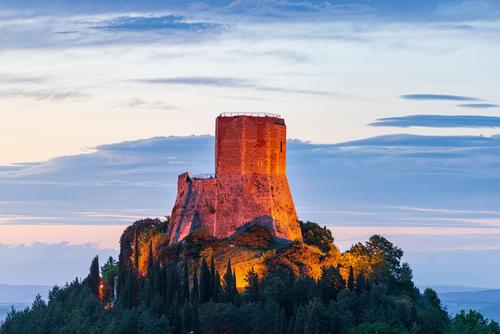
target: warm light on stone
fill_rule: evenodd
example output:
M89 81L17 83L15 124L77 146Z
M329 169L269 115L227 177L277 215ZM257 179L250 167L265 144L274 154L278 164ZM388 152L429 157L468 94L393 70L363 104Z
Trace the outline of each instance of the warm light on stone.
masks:
M276 239L285 241L302 240L301 232L286 175L286 126L284 120L276 115L220 115L216 121L216 176L199 178L190 176L186 173L180 175L178 181L178 192L167 233L170 245L180 242L194 230L200 229L217 238L227 238L256 224L269 228Z

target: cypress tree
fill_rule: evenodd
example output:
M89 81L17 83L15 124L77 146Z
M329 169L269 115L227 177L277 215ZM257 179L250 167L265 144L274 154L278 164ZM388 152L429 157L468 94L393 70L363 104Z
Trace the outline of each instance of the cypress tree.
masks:
M136 272L139 272L139 257L140 255L138 235L138 228L136 225L134 233L134 264Z
M213 298L214 302L218 302L220 300L221 290L221 281L219 271L217 270L215 274L214 283L213 294Z
M348 289L351 291L353 291L355 287L354 284L354 277L353 268L354 267L350 266L348 279L347 284Z
M235 298L235 280L233 275L233 271L232 271L230 259L228 259L228 262L226 272L224 276L224 293L226 301L230 302L234 302Z
M234 303L239 304L240 301L239 296L240 298L237 288L236 270L233 270L232 278L233 276L232 285L232 292L234 297L233 302L236 302Z
M98 256L97 256L92 260L91 265L89 270L90 272L88 278L90 286L91 289L94 294L94 295L99 296L100 277Z
M197 273L197 269L195 268L192 279L193 281L191 293L191 297L193 304L197 304L198 302L198 294L199 290Z
M184 262L183 271L183 298L185 302L188 302L189 300L190 291L188 290L190 289L189 284L189 271L188 267L187 258Z
M166 305L168 305L173 301L174 297L180 298L179 294L182 293L181 288L180 281L177 270L176 269L173 265L170 265L167 269L167 278L166 301Z
M148 277L149 275L149 273L153 271L154 264L154 260L153 249L152 241L151 239L149 243L148 258L148 269L147 267L148 273Z
M154 280L155 274L155 268L153 252L152 247L152 241L150 241L148 251L148 264L147 269L146 278L144 282L144 289L143 293L145 297L145 301L146 305L150 306L153 298L159 291L155 291L155 284Z
M211 259L210 272L210 298L215 301L216 292L215 281L216 270L215 267L214 258L212 255Z
M130 271L127 271L125 282L126 287L124 290L125 292L124 305L129 308L135 306L137 301L137 288L138 290L137 278L134 272Z
M245 290L245 294L247 298L251 301L255 302L258 301L259 297L259 281L257 273L254 269L253 266L250 271L246 274L245 279L247 286Z
M362 291L365 287L365 280L364 276L362 272L360 272L357 277L356 280L356 285L355 289L358 293Z
M200 292L199 297L200 303L207 303L210 299L211 292L210 275L209 269L206 261L203 257L201 268L200 277L200 282L199 280L200 286Z

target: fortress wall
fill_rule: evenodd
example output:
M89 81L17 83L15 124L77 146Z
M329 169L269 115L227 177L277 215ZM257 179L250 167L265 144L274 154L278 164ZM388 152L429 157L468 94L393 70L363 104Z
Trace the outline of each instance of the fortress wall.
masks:
M167 230L167 237L170 241L170 243L180 240L180 235L186 235L186 230L189 231L191 223L184 219L185 217L185 209L190 199L192 188L191 180L188 173L186 172L178 176L177 196L173 207L172 212L170 219L170 223Z
M190 233L196 229L203 228L208 234L213 235L215 227L217 198L217 179L192 179L188 173L182 173L178 179L178 192L172 213L169 226L167 232L167 236L171 244L179 241L183 239Z
M243 157L242 132L243 123L241 119L230 117L218 117L216 123L216 176L224 174L242 174L242 164L241 162Z
M263 225L270 229L277 238L288 240L301 240L302 238L297 216L286 177L273 175L252 174L239 176L223 176L218 181L217 228L216 237L221 238L229 237L240 229L255 224Z
M286 128L285 123L283 119L276 119L276 121L274 122L272 131L276 134L270 138L272 139L271 146L271 169L274 174L286 176L286 137Z
M167 233L171 245L184 239L188 234L197 229L203 229L215 238L227 238L255 224L263 225L270 229L276 238L286 240L301 240L302 238L297 216L286 176L286 127L283 119L274 117L233 116L235 117L219 116L216 123L216 179L193 179L186 173L179 176L178 193Z
M283 119L272 117L259 117L241 116L225 117L218 117L216 123L216 176L227 174L285 174L286 156L286 127Z

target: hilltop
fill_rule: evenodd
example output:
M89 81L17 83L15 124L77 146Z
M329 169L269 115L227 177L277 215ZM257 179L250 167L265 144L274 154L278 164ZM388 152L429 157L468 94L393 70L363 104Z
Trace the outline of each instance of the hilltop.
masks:
M29 310L11 312L0 330L0 334L39 333L259 333L302 334L308 333L373 334L413 333L424 334L500 333L498 325L485 319L477 312L461 313L452 319L442 306L437 294L431 289L420 292L412 282L412 272L409 266L401 261L403 251L382 236L372 236L367 242L354 244L349 250L341 252L334 243L334 238L329 230L311 222L300 223L303 240L285 244L273 238L270 232L260 226L255 226L231 238L216 239L198 230L176 246L169 246L165 235L169 222L156 219L147 219L136 222L125 230L122 236L119 263L111 258L100 268L97 257L92 262L89 275L84 281L75 280L63 287L55 287L49 292L48 303L38 296Z

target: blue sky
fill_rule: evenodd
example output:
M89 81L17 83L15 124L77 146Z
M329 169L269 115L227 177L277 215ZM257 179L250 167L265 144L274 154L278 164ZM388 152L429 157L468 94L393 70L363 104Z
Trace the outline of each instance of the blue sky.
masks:
M1 258L16 254L51 254L52 246L79 252L83 263L94 249L107 254L115 252L117 237L124 226L137 217L168 215L175 193L176 175L186 170L203 173L212 171L214 119L220 112L270 112L282 114L287 120L290 143L289 170L292 189L301 217L331 226L343 248L375 231L386 234L404 247L420 282L427 284L463 283L470 274L476 285L498 287L498 280L457 269L456 258L465 252L479 268L491 268L498 257L499 200L498 152L500 52L500 1L394 1L297 1L277 0L249 1L134 1L4 0L0 2L0 232ZM62 267L37 283L73 279L75 267ZM0 266L0 283L14 283L13 275L6 277ZM27 268L39 257L19 256ZM442 260L429 264L433 254L443 254Z

